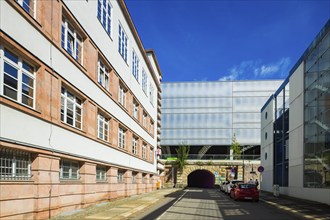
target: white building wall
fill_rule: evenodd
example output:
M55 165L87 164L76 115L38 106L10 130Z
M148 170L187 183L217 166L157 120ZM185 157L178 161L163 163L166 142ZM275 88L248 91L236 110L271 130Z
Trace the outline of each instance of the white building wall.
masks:
M5 1L0 1L0 26L2 30L21 45L27 50L47 65L51 67L64 78L77 87L80 91L93 100L103 108L109 110L111 114L145 140L156 149L157 143L156 135L152 137L136 122L98 87L82 72L59 50L39 32L12 7ZM117 38L118 29L117 25L120 18L124 23L124 28L130 40L128 56L128 64L125 63L118 51L118 41L113 39L113 43L108 43L110 39L97 19L96 15L97 1L66 1L69 7L91 37L100 47L116 70L126 83L148 112L155 123L155 133L157 128L157 108L151 105L149 99L143 92L140 84L137 83L130 70L131 54L131 45L133 38L116 1L111 1L117 16L113 20L113 25L112 34L113 38ZM156 172L155 164L152 165L131 157L113 149L109 149L105 151L106 146L102 146L87 139L57 127L60 141L53 141L52 147L56 150L73 153L69 143L62 142L63 137L59 135L62 134L69 138L73 138L79 143L79 148L74 148L77 155L86 157L91 153L90 157L95 158L106 159L105 161L121 164L143 170L147 170L151 172ZM31 124L36 125L36 130L32 130L38 135L32 138L28 132L22 132L19 136L13 126L16 125L16 129L20 127L18 119L22 121L23 115L19 115L15 110L10 111L2 105L1 112L1 124L2 128L1 137L16 140L22 140L28 144L43 146L48 146L48 141L42 139L49 137L48 127L50 126L37 119L30 118ZM140 53L139 56L141 65L148 74L148 80L153 82L156 98L158 89L148 69L137 46L136 45L135 51ZM104 158L107 155L113 155L118 153L118 157L110 159ZM11 129L7 128L8 124L13 125ZM94 147L101 150L90 150ZM103 37L107 36L107 40ZM24 117L28 117L25 113Z
M298 196L301 192L300 190L303 186L303 162L304 158L303 153L304 144L303 142L304 138L303 133L303 120L304 116L303 112L304 106L303 107L304 99L303 93L304 73L304 63L301 63L294 73L291 76L289 80L290 86L290 94L289 101L290 105L289 116L289 187L289 194L293 196Z
M157 88L153 80L151 73L148 68L146 62L150 62L143 59L142 54L123 14L117 1L110 1L112 8L112 29L111 38L110 38L97 18L97 1L87 1L82 3L81 1L64 0L64 2L91 38L109 61L120 76L132 91L133 93L151 116L155 122L157 118L157 109L149 103L149 94L146 95L143 91L141 86L142 72L142 67L148 75L148 92L149 90L149 83L151 82L155 89L155 97L157 93ZM121 24L128 38L128 53L127 64L118 51L118 34L119 24ZM132 74L132 49L133 47L138 56L140 61L139 82L138 83Z
M261 164L264 168L264 173L263 171L260 186L262 190L268 191L272 191L273 183L273 162L274 164L273 155L274 150L273 143L273 135L274 127L273 129L274 113L274 100L273 100L269 102L269 103L261 113L261 128L260 132L261 140L261 151L260 155L261 159ZM267 131L267 139L265 135L265 134ZM265 116L267 112L267 119ZM267 153L267 157L266 159L266 155Z

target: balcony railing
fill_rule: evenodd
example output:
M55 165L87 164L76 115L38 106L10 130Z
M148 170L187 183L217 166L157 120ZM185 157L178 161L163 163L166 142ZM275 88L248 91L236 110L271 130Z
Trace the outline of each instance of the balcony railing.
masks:
M202 155L196 154L189 154L187 160L247 160L245 161L254 160L260 160L260 155L235 155L217 154L206 154ZM160 157L161 159L166 160L176 160L177 156L176 154L162 154Z

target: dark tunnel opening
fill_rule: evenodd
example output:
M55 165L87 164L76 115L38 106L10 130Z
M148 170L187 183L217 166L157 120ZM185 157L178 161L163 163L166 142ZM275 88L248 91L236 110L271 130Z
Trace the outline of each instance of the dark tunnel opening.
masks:
M209 188L214 188L215 180L215 176L210 171L206 170L197 170L195 171L194 171L188 175L188 187Z

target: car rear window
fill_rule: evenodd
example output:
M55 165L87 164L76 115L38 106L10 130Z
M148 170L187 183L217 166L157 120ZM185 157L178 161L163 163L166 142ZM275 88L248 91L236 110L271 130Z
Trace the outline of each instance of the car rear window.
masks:
M232 184L234 184L242 182L243 181L232 181Z
M243 189L257 188L256 187L256 185L252 184L240 184L239 187Z

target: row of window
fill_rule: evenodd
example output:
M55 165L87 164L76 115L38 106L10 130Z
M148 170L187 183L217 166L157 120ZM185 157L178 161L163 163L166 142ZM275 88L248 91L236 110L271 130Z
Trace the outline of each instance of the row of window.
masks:
M5 148L0 148L0 180L27 180L31 179L31 154L27 152L14 150ZM69 160L61 159L60 163L60 167L59 178L63 180L76 180L80 179L79 173L80 165L78 161ZM96 181L107 181L107 171L110 167L96 165ZM117 179L118 183L124 182L124 177L127 170L118 170ZM137 172L132 172L132 183L136 183ZM142 174L142 183L146 183L147 174ZM149 181L152 182L152 176L150 176Z
M70 92L66 88L62 87L61 92L61 121L79 129L82 129L82 103L81 99L77 97ZM110 129L110 117L105 115L104 113L99 112L97 116L97 137L109 143ZM118 147L122 149L127 149L127 145L126 141L127 139L126 135L127 129L119 125L118 132ZM139 152L138 139L136 136L133 136L132 143L132 153L137 156ZM142 159L147 159L147 144L143 143L142 148ZM150 147L149 151L149 160L153 162L153 148ZM143 118L144 123L146 123L146 115L144 113ZM151 123L152 127L154 125Z
M63 13L61 29L61 45L64 50L80 63L83 64L83 43L86 38L74 26L75 23L68 19L64 12ZM111 37L112 21L112 7L109 0L98 0L97 9L97 18L100 22L109 36ZM126 33L121 24L119 22L118 29L118 51L124 59L127 64L128 61L128 38ZM155 89L150 80L148 89L148 75L142 67L142 89L144 93L148 96L151 104L154 105L154 95ZM35 12L36 8L37 0L16 0L21 6L24 10L30 14L35 18L36 17ZM107 89L109 89L109 76L107 71L102 63L99 63L98 74L98 80L101 85ZM139 83L140 65L140 61L138 55L132 47L132 64L131 66L132 74Z
M5 56L6 64L6 86L1 94L3 94L19 102L34 108L35 69L15 55L6 50L7 56ZM74 22L69 21L67 13L64 9L63 12L61 30L61 46L75 59L82 64L83 50L83 44L84 38L74 26ZM111 16L112 6L108 0L98 0L98 12L97 16L101 23L106 29L108 33L111 33ZM97 80L100 85L108 91L110 90L110 68L108 64L99 58L97 66ZM128 90L122 83L120 83L119 90L118 101L123 107L127 108L126 97ZM133 74L138 80L139 70L139 59L136 52L133 50L132 69ZM78 128L82 126L79 123L79 113L78 113L76 122L72 116L72 111L68 110L69 117L64 119L64 121ZM30 12L27 5L36 7L37 0L16 0L27 12ZM143 111L142 125L154 136L153 121L149 122L152 124L148 128L147 126L145 114ZM146 72L142 69L142 86L143 90L147 95L147 81L148 81ZM138 102L134 99L134 112L133 114L134 118L138 119ZM154 100L154 87L150 82L149 93L150 100ZM124 30L120 27L121 36L120 39L126 39ZM10 66L7 57L13 58L16 63ZM79 111L79 105L75 105L73 110L76 109ZM66 111L67 107L63 106L62 112ZM15 73L15 69L12 68L13 65L17 68L17 73ZM20 83L23 79L25 83ZM64 99L66 94L63 94ZM63 116L65 112L62 113Z
M97 17L106 31L111 38L112 7L109 0L98 0ZM119 22L118 31L118 50L122 57L127 64L128 61L128 38L126 33L121 24ZM151 82L149 85L149 95L148 92L148 77L144 69L142 69L142 89L147 96L149 96L150 101L153 106L154 104L154 88ZM139 83L139 76L140 72L139 65L140 62L137 54L132 47L132 74Z
M35 68L29 64L22 58L16 55L4 47L0 47L0 94L10 99L32 108L35 108L35 89L36 79ZM83 121L83 106L84 100L63 86L61 88L61 96L60 117L62 122L81 130ZM97 137L105 141L109 142L110 130L110 117L106 114L99 112L97 116ZM123 149L127 149L126 142L126 129L119 127L118 132L118 146ZM139 103L133 98L133 117L138 120L139 110ZM119 97L119 102L123 105L125 105L126 99L126 92L124 91L122 86L120 86ZM142 119L142 125L147 129L147 113L143 110ZM142 147L142 158L147 160L146 155L146 143ZM152 120L150 120L149 127L150 134L154 132L154 124ZM138 155L138 150L134 149L133 154ZM148 160L153 161L153 157L150 156Z

